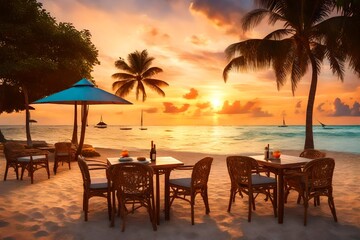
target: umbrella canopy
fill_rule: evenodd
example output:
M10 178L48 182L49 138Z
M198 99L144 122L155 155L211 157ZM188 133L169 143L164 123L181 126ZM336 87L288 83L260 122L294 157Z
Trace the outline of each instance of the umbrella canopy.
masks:
M81 104L83 108L83 114L81 128L81 133L80 140L76 155L77 156L81 153L82 147L84 142L88 111L88 105L107 104L133 104L126 100L115 95L98 88L90 81L84 78L79 81L80 82L75 83L72 87L43 98L32 103L37 104L45 103L58 104L69 104L73 105L76 104Z
M101 104L133 104L126 100L115 95L98 88L90 81L84 78L77 82L71 87L62 91L58 92L34 102L34 104L41 103L66 104L84 104L88 105Z

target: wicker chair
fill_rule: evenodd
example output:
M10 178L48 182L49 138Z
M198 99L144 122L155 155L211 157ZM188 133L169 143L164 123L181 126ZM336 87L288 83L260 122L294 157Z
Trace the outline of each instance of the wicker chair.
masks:
M307 211L309 202L312 198L316 199L321 197L320 196L328 196L328 203L335 221L337 223L337 219L336 212L333 197L333 192L332 181L335 164L334 159L330 158L319 158L311 161L304 166L304 170L301 172L295 172L291 174L286 176L287 182L291 188L299 192L304 201L304 225L308 224L307 223Z
M26 169L31 177L31 183L33 183L33 176L35 171L45 167L49 179L50 177L48 158L48 152L43 150L35 149L27 149L24 145L14 142L6 142L4 145L4 152L6 160L6 164L4 177L4 181L6 181L9 168L13 168L16 175L16 179L19 179L18 169L21 168L21 180L23 179L23 175Z
M54 174L56 174L58 166L59 166L60 162L63 164L64 162L68 163L69 169L71 169L71 162L74 158L74 154L72 149L71 146L72 146L70 142L59 142L55 143L54 162Z
M111 218L111 189L109 186L107 177L99 178L91 178L91 171L101 170L106 172L107 168L106 164L100 161L96 160L85 160L85 158L79 155L78 162L79 168L80 168L83 180L83 186L84 190L83 195L83 204L84 218L86 222L88 219L89 199L96 196L98 197L102 197L107 199L108 207L109 221Z
M145 207L149 214L153 229L155 232L157 229L154 199L153 176L153 171L150 166L140 163L123 163L116 165L109 170L109 174L112 184L113 189L112 202L113 208L111 220L111 226L114 226L115 216L116 196L119 202L119 209L122 220L122 231L126 230L125 229L126 218L127 214L132 213L137 209L141 207ZM131 211L125 206L131 204Z
M187 178L169 179L169 185L171 190L170 193L170 208L175 198L183 199L191 204L191 222L194 226L194 212L195 198L198 193L202 196L205 206L205 213L209 214L210 210L208 200L208 187L207 185L210 171L213 158L209 157L205 157L197 162L194 166L182 167L176 169L191 169L192 171L191 178ZM186 198L190 195L190 199Z
M272 203L275 217L277 216L277 200L276 196L277 190L277 185L276 178L265 176L260 175L258 169L258 163L252 158L244 156L231 156L227 158L227 167L231 182L230 196L228 208L228 212L232 211L231 210L231 206L234 201L236 194L238 193L243 197L242 193L246 194L249 198L248 203L248 222L251 222L251 217L252 209L255 210L255 199L260 193L266 195L266 200L270 199ZM273 193L271 194L270 190L273 190Z
M326 153L318 150L312 149L305 149L305 150L301 152L299 156L302 157L311 159L324 158L326 157ZM287 201L287 199L291 189L292 188L287 185L289 184L285 184L285 204ZM303 170L300 168L295 168L290 170L289 169L286 173L285 171L285 176L294 172L300 172ZM314 199L314 205L320 205L320 200L321 199L318 198ZM299 194L297 199L297 203L300 204L301 198L300 194Z

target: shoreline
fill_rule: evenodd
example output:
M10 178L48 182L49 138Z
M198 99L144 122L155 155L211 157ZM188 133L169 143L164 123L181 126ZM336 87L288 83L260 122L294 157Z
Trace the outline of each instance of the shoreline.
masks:
M273 215L271 203L263 201L262 195L256 199L256 209L253 213L252 221L247 223L247 197L243 199L237 196L231 212L226 212L229 199L230 182L225 161L227 155L222 153L218 154L207 154L194 152L172 151L158 149L158 156L172 156L182 161L186 164L193 164L205 156L210 156L214 158L209 179L209 194L210 214L206 216L204 206L200 196L196 196L195 215L195 225L191 226L190 206L187 202L175 199L170 212L170 221L165 221L162 211L157 232L153 232L147 213L143 208L128 216L125 232L121 232L121 220L117 216L114 228L110 228L107 213L106 199L93 197L89 204L89 221L85 223L82 211L82 195L83 191L80 170L75 162L71 163L71 170L65 165L59 167L57 175L52 173L53 161L53 154L49 155L51 177L47 180L46 171L42 169L35 172L34 177L34 184L30 184L30 179L25 173L23 181L17 180L13 171L9 172L7 181L3 181L5 163L3 153L0 153L0 200L2 204L0 208L0 239L94 239L220 239L311 239L315 238L332 239L356 239L360 234L360 204L358 200L360 193L360 154L326 151L328 157L333 157L336 162L333 182L335 204L339 223L334 222L325 198L321 201L321 205L317 207L310 204L308 212L308 225L303 227L303 206L296 204L297 193L291 193L285 208L284 223L279 225ZM101 156L92 158L106 161L106 157L114 157L119 156L121 149L101 148L94 146ZM129 152L133 156L148 156L149 148ZM282 150L283 154L298 155L301 151L295 150ZM171 177L184 177L184 171L172 171ZM163 207L163 185L161 185L161 207ZM159 180L163 184L163 175Z

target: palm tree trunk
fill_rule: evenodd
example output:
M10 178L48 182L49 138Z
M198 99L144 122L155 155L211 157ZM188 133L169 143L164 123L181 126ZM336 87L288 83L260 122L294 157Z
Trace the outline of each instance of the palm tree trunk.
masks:
M25 102L24 101L25 106L26 116L25 122L26 120L26 133L27 145L28 147L32 147L33 146L31 137L30 128L30 121L29 123L30 117L29 104L28 93L27 89L25 85L22 85L22 88L24 96Z
M77 160L79 155L81 155L82 149L84 142L86 126L87 122L88 110L88 105L84 104L82 106L81 127L81 131L79 144L76 153L76 160Z
M308 98L306 114L306 125L305 142L304 149L314 149L313 130L313 109L315 100L318 77L318 74L316 62L314 56L310 53L309 55L312 67L312 76L310 88Z

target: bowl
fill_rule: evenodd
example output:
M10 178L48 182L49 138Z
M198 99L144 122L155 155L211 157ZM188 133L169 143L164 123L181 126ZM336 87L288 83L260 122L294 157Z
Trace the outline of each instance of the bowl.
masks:
M144 157L137 157L137 160L140 161L146 161L146 158Z

